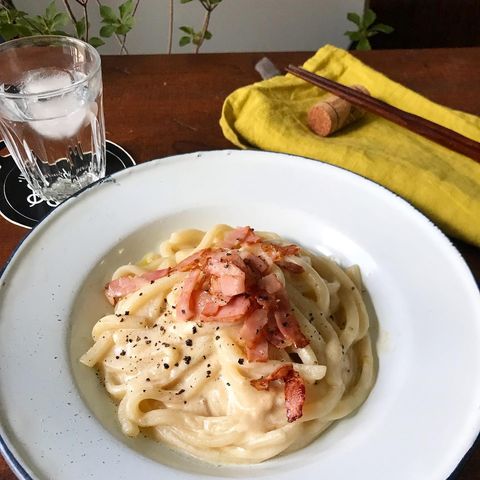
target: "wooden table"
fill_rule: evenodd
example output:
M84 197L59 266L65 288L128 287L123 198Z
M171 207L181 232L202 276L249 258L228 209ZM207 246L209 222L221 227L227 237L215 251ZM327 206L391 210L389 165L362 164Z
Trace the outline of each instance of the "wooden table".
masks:
M263 54L259 53L231 54L126 56L122 57L112 56L103 57L105 114L108 138L120 144L130 152L139 163L163 156L200 150L231 148L231 144L223 137L218 124L222 103L226 96L235 89L259 79L253 67ZM480 48L462 49L408 50L359 52L354 54L374 68L435 101L457 109L480 115ZM0 265L4 263L17 243L26 235L27 231L0 218ZM452 478L459 480L480 479L480 446L478 442ZM480 283L480 249L456 241L455 242ZM300 65L311 55L305 52L267 54L280 68L291 63ZM0 480L14 480L14 475L0 458Z

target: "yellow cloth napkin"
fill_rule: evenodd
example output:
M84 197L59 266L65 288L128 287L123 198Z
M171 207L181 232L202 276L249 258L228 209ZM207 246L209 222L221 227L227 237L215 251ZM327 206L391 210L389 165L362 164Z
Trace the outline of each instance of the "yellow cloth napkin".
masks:
M328 138L322 138L311 132L307 124L307 110L326 93L300 79L288 74L241 88L232 93L225 101L220 122L225 137L239 147L290 153L313 158L348 169L381 184L409 201L448 233L480 247L480 164L466 157L449 150L377 116L369 114L359 121ZM326 45L304 64L304 68L346 85L362 84L372 95L402 109L419 115L480 142L480 118L436 104L395 82L367 66L344 50Z

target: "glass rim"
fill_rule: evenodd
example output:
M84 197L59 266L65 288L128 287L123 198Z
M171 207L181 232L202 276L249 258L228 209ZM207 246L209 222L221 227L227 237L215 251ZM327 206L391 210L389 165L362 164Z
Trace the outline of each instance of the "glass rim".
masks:
M44 98L56 96L64 94L74 90L84 83L92 79L98 72L101 68L101 60L100 55L94 47L88 43L76 38L62 35L39 35L14 39L0 44L0 53L22 43L34 45L35 41L42 41L46 42L55 41L62 43L68 43L85 48L92 54L94 66L93 70L84 78L76 81L67 86L35 93L13 93L0 91L0 98L16 99L27 98Z

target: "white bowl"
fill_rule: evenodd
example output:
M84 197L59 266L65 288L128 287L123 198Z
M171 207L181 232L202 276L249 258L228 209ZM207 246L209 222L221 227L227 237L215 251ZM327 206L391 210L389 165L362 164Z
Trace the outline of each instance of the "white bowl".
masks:
M0 279L0 449L19 478L47 479L168 479L201 478L342 479L443 480L452 472L478 434L480 423L480 303L478 289L463 259L447 239L431 222L400 198L381 187L354 174L323 163L287 155L247 151L215 151L160 159L124 170L67 200L35 228L14 254ZM343 264L359 264L379 322L373 333L378 357L378 376L372 393L357 413L341 420L305 449L253 466L214 466L199 462L145 438L127 439L121 434L113 405L91 370L78 363L78 357L91 345L90 328L106 310L101 288L117 265L138 259L175 229L192 227L207 228L217 223L245 225L276 232L315 251L336 257Z

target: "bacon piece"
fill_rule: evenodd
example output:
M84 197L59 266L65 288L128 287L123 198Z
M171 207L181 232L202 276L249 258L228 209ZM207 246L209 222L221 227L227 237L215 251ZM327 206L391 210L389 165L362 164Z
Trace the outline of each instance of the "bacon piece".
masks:
M242 271L243 275L224 275L220 277L212 277L210 286L210 290L213 294L222 296L223 297L232 297L240 294L245 293L245 275Z
M302 348L309 344L308 339L303 334L301 330L297 319L290 305L286 291L277 292L278 308L274 313L274 315L278 329L285 338L293 343L296 348Z
M150 282L146 279L139 276L135 276L133 277L127 276L125 277L121 277L108 283L105 287L105 295L110 303L113 305L115 305L117 299L135 291L139 289Z
M148 283L167 276L171 270L170 268L166 268L150 272L146 272L138 276L131 276L121 277L108 283L105 287L105 294L109 302L113 305L115 305L117 299L127 295L136 291Z
M225 234L223 241L221 246L225 248L232 248L237 247L244 243L251 244L259 242L262 239L256 235L251 227L247 226L243 227L239 227Z
M247 312L250 306L250 300L242 295L233 297L225 306L220 307L218 311L214 316L208 317L201 317L206 321L234 322L242 318Z
M245 342L248 361L255 361L266 362L268 359L268 342L265 333L264 328L268 321L268 315L266 311L262 309L257 309L246 318L240 332L240 336Z
M268 242L264 242L260 244L264 252L275 262L285 259L283 257L297 255L300 253L300 247L294 244L288 245L280 245L273 243Z
M270 295L266 292L259 291L261 292L256 292L255 299L258 305L267 310L274 309L276 303L274 295Z
M293 422L303 415L303 407L305 400L306 393L305 388L305 384L301 376L293 368L293 364L287 364L281 366L269 375L258 379L251 380L250 384L258 390L268 390L270 382L277 380L283 380L285 384L284 388L287 419L289 423Z
M176 306L176 319L186 321L191 319L194 315L194 307L193 296L192 294L195 288L200 276L200 270L192 270L187 276L184 281L181 293L178 298Z
M291 339L285 337L281 332L278 327L273 311L270 311L267 325L266 330L266 334L268 342L277 348L282 349L292 345Z
M169 275L172 270L169 266L169 268L161 269L150 272L146 272L141 275L141 277L149 281L154 281L162 278Z
M247 235L244 240L245 243L251 244L256 243L261 241L261 237L260 237L254 233L254 229L250 227L248 227L249 229L249 231Z
M283 284L278 280L277 276L273 273L272 273L260 279L258 283L259 288L264 289L268 294L273 294L283 289Z
M253 268L244 260L246 255L248 256L249 253L245 251L234 250L230 250L226 255L227 260L235 266L244 272L245 276L245 290L251 289L255 286L257 281L262 275L254 268Z
M205 304L201 311L201 315L207 317L215 316L218 312L220 308L219 304L211 300Z
M225 252L221 251L210 255L206 264L205 271L212 276L210 280L210 285L209 290L212 295L224 298L229 298L240 294L245 293L246 267L239 255L235 252Z
M248 362L268 362L268 342L264 333L262 331L258 341L252 346L246 348Z
M294 244L289 244L291 245L276 245L276 247L279 253L284 256L297 255L300 253L300 248L299 246Z
M301 333L300 327L296 318L292 311L285 288L282 285L282 289L271 295L267 293L261 293L255 297L256 302L268 311L268 322L266 328L266 337L269 343L279 349L283 349L293 344L297 348L302 348L309 343L308 339Z
M244 323L240 331L240 336L245 342L247 346L255 343L258 336L260 332L267 323L268 321L268 316L267 312L263 309L257 309L248 316L244 321Z
M275 262L275 263L283 269L295 274L299 274L305 272L304 267L293 262L285 260L279 260Z
M269 270L269 265L266 260L259 256L249 252L243 252L242 258L245 264L251 269L253 274L261 275L265 274Z
M303 415L303 407L306 395L305 383L299 373L292 369L292 370L285 379L285 402L287 414L287 419L289 423L293 422Z
M310 343L300 329L297 318L293 312L289 312L284 310L279 310L275 312L275 319L277 323L277 326L280 331L280 333L284 336L286 340L293 344L297 348L301 348L305 347Z
M189 271L195 268L203 268L204 265L209 255L214 250L207 248L194 253L186 258L175 266L176 271Z
M195 315L198 317L203 315L206 316L212 316L216 314L220 308L220 304L206 291L202 290L196 290L193 294L193 300L195 307ZM226 304L227 302L223 303Z
M283 380L293 369L293 364L285 364L276 369L276 370L267 376L256 379L250 381L251 385L255 387L258 390L264 391L269 389L269 383L276 380Z
M297 320L293 312L288 313L284 311L276 311L274 314L277 326L281 334L297 348L302 348L308 345L309 343L308 339L302 333Z
M224 275L239 276L245 277L245 271L244 273L245 266L242 259L240 257L237 252L221 251L210 255L205 269L209 273L219 277Z

